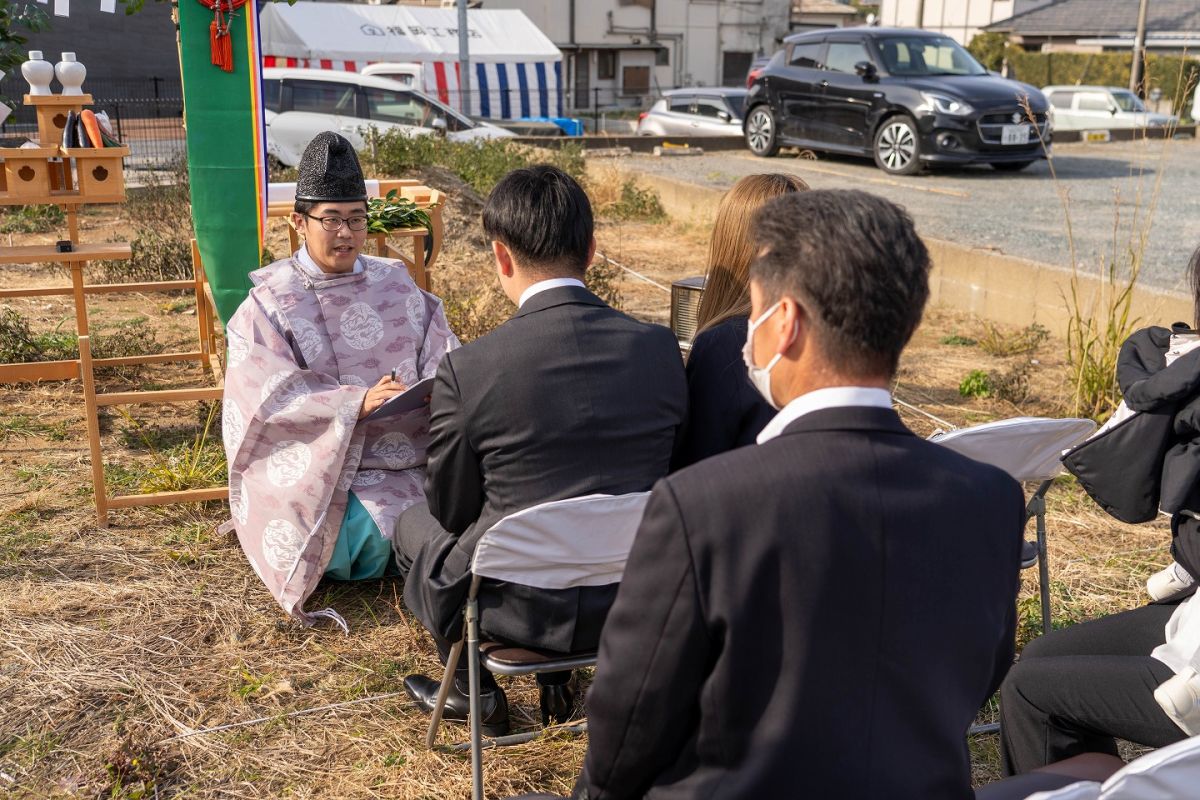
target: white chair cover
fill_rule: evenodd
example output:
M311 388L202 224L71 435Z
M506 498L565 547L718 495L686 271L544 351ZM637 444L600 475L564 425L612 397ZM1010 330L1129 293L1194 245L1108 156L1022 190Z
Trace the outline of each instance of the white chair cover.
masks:
M1048 480L1060 473L1062 452L1085 440L1096 428L1096 423L1088 419L1057 419L1030 417L1019 417L933 435L929 440L945 446L972 459L998 467L1020 482Z
M1131 762L1106 780L1102 785L1091 782L1081 782L1053 792L1040 792L1029 796L1026 800L1192 800L1200 796L1200 735L1158 749ZM1090 786L1094 789L1091 794L1079 793Z
M472 562L472 571L475 575L545 589L562 589L586 586L598 586L619 582L650 492L620 495L592 495L540 504L505 517L486 531L476 546Z

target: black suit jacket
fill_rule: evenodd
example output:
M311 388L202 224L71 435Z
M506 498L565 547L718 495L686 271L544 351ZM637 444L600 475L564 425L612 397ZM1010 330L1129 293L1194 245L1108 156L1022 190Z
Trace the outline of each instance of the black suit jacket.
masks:
M539 503L595 493L619 494L647 490L666 473L686 414L686 391L682 361L675 338L667 328L641 323L613 309L583 287L562 287L542 292L529 299L516 315L493 332L445 356L439 367L431 403L431 442L428 449L426 496L429 510L446 531L421 548L405 585L405 602L430 630L449 641L457 639L469 583L469 563L479 537L502 517ZM480 593L481 627L493 637L559 651L596 647L601 623L617 589L547 591L485 584Z
M890 409L838 408L815 411L796 420L777 439L710 459L659 482L650 500L603 634L595 682L588 694L589 747L576 795L593 798L836 798L840 800L965 800L972 797L966 730L1011 665L1024 508L1022 490L1008 475L912 435Z
M711 456L754 443L757 436L776 413L750 382L742 350L747 337L748 318L738 315L698 334L693 344L686 365L689 402L689 410L685 436L676 461L676 468L688 466Z

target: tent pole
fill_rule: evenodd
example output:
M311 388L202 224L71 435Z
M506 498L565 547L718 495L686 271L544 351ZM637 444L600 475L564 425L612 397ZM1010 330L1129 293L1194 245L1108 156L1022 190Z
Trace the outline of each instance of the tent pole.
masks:
M459 71L460 110L465 114L470 116L472 109L470 89L471 85L469 52L468 7L468 0L457 0L458 23Z

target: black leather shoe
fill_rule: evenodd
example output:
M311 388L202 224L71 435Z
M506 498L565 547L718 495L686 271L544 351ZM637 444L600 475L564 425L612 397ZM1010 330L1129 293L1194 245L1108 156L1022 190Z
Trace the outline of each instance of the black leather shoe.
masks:
M507 734L509 730L509 719L507 699L503 691L497 687L492 689L481 691L481 729L483 734L490 737L495 737ZM414 674L406 677L403 682L406 693L413 699L428 713L433 713L441 683L421 674ZM469 699L466 692L460 691L456 681L452 686L443 710L443 719L460 722L469 721Z
M539 685L541 720L543 727L553 724L562 724L569 721L575 708L575 694L573 683L567 683L556 685Z

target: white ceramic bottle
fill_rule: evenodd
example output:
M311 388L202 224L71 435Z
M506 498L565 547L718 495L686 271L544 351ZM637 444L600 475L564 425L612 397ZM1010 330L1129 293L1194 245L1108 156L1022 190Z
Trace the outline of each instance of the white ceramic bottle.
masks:
M21 65L22 75L29 84L31 95L53 95L49 84L54 77L54 66L44 60L42 51L28 51L29 59Z
M86 76L86 66L77 60L74 52L65 52L61 54L62 60L55 66L54 71L63 87L62 95L82 95L81 86Z

